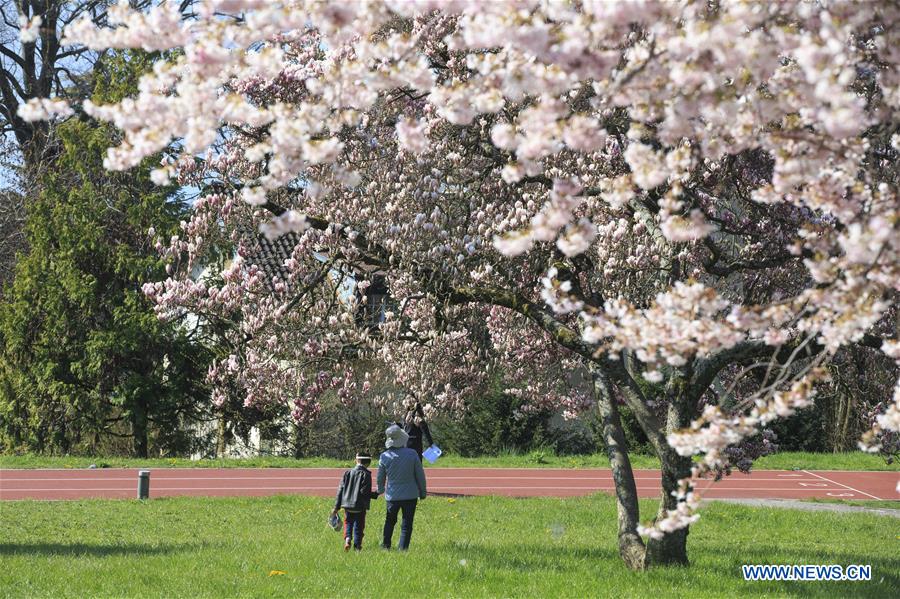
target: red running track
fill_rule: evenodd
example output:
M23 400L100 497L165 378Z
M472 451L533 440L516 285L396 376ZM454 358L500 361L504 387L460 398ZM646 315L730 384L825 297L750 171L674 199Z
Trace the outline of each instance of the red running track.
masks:
M742 498L772 498L783 499L828 498L873 500L900 499L897 489L900 472L804 471L755 471L749 475L738 473L719 481L698 480L695 488L705 499ZM316 468L302 469L217 469L151 468L151 497L182 496L261 496L281 494L333 496L343 469ZM463 495L550 496L556 497L579 496L599 492L613 493L613 483L609 469L516 469L428 468L428 492L436 494ZM0 500L37 499L130 498L136 497L138 469L42 469L34 470L0 469ZM659 493L659 470L635 470L638 494L643 497L656 497Z

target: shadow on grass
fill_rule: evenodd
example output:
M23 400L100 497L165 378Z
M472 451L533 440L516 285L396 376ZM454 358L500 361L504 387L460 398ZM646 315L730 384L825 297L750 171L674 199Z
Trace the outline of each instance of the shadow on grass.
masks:
M98 557L119 556L160 555L199 549L200 545L194 544L164 544L160 545L140 544L124 544L118 545L110 544L66 543L0 543L0 556L29 555L46 557L57 556L87 556Z
M681 567L657 568L649 572L628 574L639 577L646 576L659 582L673 576L673 584L679 584L684 573L693 570L697 573L696 591L714 593L723 579L734 578L749 595L816 597L836 597L849 596L870 598L900 597L900 559L869 556L839 550L798 548L793 552L790 547L771 545L755 545L741 550L739 554L731 548L729 559L712 565L695 563L686 569ZM627 571L615 548L600 546L539 544L513 542L499 546L460 540L436 545L439 550L472 563L489 564L491 568L516 572L552 571L559 572L584 572L586 562L597 564L604 563L620 565L624 576ZM747 564L782 564L794 565L813 564L846 566L856 564L870 565L872 569L872 581L742 581L741 566ZM695 560L704 552L714 550L696 545L688 552ZM784 556L790 553L795 553L791 559Z
M488 564L493 568L528 572L549 570L558 571L564 570L581 571L583 560L602 561L619 559L618 552L602 547L593 547L572 545L568 546L517 543L513 545L487 546L476 542L452 541L448 543L437 544L437 548L470 561Z

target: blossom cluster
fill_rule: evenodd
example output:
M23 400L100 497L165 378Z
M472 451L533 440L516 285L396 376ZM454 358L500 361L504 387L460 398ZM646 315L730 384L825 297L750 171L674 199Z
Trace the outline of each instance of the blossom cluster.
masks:
M33 43L39 38L41 25L43 21L41 16L35 16L29 19L23 15L19 18L18 23L20 31L19 36L19 40L23 43Z
M56 117L63 118L70 116L75 113L65 100L58 99L32 98L18 107L17 113L23 120L28 121L48 120Z

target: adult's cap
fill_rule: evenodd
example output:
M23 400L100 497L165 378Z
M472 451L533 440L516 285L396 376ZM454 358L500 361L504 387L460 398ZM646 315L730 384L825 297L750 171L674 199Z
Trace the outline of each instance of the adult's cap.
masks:
M403 448L407 446L409 435L400 427L396 425L392 425L385 430L386 439L385 448Z

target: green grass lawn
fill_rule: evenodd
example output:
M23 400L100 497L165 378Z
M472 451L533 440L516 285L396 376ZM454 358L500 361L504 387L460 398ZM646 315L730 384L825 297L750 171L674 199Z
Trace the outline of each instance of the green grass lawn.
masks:
M601 495L578 499L431 498L420 504L411 549L407 554L377 550L385 503L378 499L370 513L364 551L360 554L342 552L340 535L325 526L329 500L299 496L260 498L173 498L147 501L99 500L68 502L9 501L0 504L0 597L297 597L480 597L484 596L571 597L719 597L732 596L897 597L900 590L900 528L893 519L863 514L814 513L716 504L706 508L689 536L692 567L630 572L620 564L615 543L615 507L612 498ZM741 575L741 564L871 564L872 582L745 582ZM652 513L653 502L644 502L645 515Z
M762 457L754 463L754 469L787 470L844 470L867 471L900 471L900 462L887 463L883 457L862 452L852 452L835 454L831 453L784 452Z
M808 498L803 501L815 503L831 503L862 507L881 509L889 509L900 510L900 500L844 500L832 498Z
M92 464L103 467L345 467L352 461L326 458L304 458L299 460L276 457L192 461L184 458L157 458L145 459L97 457L58 457L27 455L0 455L0 468L85 468ZM840 454L821 454L801 452L785 452L759 459L754 467L758 469L789 470L794 469L819 470L900 471L900 463L887 464L881 457L860 452ZM467 458L451 455L442 456L433 467L482 467L609 468L605 454L570 456L556 456L548 452L536 451L525 454L507 454L498 456ZM635 468L659 468L656 457L636 454L630 457Z

